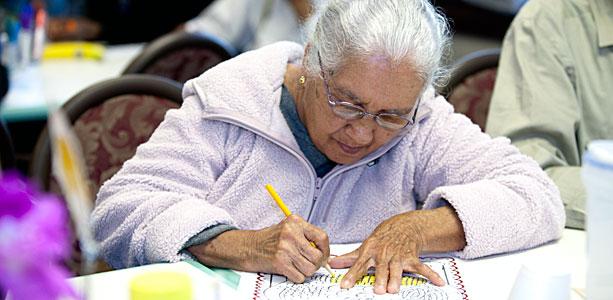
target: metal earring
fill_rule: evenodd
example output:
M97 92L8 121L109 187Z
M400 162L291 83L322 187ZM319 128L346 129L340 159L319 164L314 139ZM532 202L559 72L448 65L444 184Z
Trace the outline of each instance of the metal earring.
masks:
M299 78L299 81L300 85L304 85L306 81L306 77L303 75L302 74Z

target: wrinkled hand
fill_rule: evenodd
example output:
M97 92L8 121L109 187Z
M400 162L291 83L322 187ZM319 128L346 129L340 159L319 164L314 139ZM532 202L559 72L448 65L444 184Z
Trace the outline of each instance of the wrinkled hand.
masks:
M341 282L341 288L351 288L367 271L371 267L375 267L375 283L374 290L375 294L398 293L400 286L403 272L416 273L422 275L438 286L444 285L442 278L434 271L420 261L419 256L424 247L424 241L420 227L421 223L418 214L404 213L393 217L381 223L363 243L359 248L349 253L330 259L331 268L344 268L351 267Z
M305 278L312 275L328 260L329 254L329 242L327 234L320 228L309 223L300 217L295 215L290 215L278 224L256 232L256 239L255 251L259 252L257 256L264 256L264 259L260 260L262 265L256 269L265 272L279 274L286 276L289 280L296 283L300 283L304 282ZM318 247L316 248L310 245L310 240Z
M205 265L209 266L233 269L250 272L264 272L284 275L294 283L304 283L305 277L313 275L327 260L329 256L329 242L327 234L321 229L307 222L298 216L290 215L278 224L259 230L228 230L200 244L190 246L187 250ZM317 248L311 246L312 241Z

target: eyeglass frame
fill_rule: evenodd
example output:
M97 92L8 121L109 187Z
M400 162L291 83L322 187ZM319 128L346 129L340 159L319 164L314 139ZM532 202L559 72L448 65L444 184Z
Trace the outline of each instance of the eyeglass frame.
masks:
M317 52L318 57L321 75L324 82L328 103L335 115L345 120L360 120L366 117L366 116L370 116L374 119L378 126L388 130L400 130L407 127L409 125L415 124L418 109L421 99L421 97L418 98L417 102L412 109L412 117L407 118L411 113L406 114L402 115L391 113L371 113L367 111L362 107L349 102L343 101L339 99L333 99L334 97L330 92L329 84L326 75L324 71L322 62L321 57L319 51ZM407 122L404 126L397 128L387 127L381 124L380 115L389 115L396 116L403 119L407 120ZM334 108L339 104L349 108L355 109L359 114L357 118L347 118L337 112Z

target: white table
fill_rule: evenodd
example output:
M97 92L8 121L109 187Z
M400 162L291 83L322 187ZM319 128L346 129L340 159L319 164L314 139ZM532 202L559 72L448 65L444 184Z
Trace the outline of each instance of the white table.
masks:
M24 67L18 67L10 71L10 81L9 90L0 108L0 117L7 121L12 121L46 119L48 108L54 108L61 105L81 90L100 81L118 76L130 62L142 49L142 44L130 44L128 45L110 46L106 48L103 59L99 60L83 59L63 59L47 60L38 64L34 64Z
M105 299L122 300L130 300L129 283L135 276L147 272L154 272L158 271L171 272L178 272L187 274L191 277L194 299L207 299L211 300L220 299L237 299L242 298L237 292L224 284L218 284L213 277L185 262L180 262L171 264L156 264L101 273L69 279L77 291L82 291L86 285L88 288L87 300L101 300ZM210 284L217 284L218 290ZM210 297L214 294L218 294L220 297Z
M469 299L474 300L507 299L521 265L538 260L554 260L569 267L572 272L572 279L571 288L576 289L583 289L585 285L585 269L586 265L585 252L585 232L566 229L561 240L531 250L468 261L461 261L460 270L463 276ZM131 278L138 274L154 270L173 270L187 273L193 279L196 299L215 299L210 297L213 290L210 285L214 280L211 276L185 262L170 264L158 264L103 273L86 276L89 280L90 288L90 299L129 299L128 285ZM221 283L220 295L219 299L248 299L243 295L237 295L232 289ZM79 289L83 286L85 277L78 277L69 280ZM571 294L571 299L583 299L580 295L574 291Z
M565 229L562 237L559 241L525 251L462 262L461 268L470 300L489 299L507 299L509 295L522 264L532 267L554 263L563 264L571 273L571 299L583 299L575 290L584 290L585 286L586 266L586 238L585 231Z

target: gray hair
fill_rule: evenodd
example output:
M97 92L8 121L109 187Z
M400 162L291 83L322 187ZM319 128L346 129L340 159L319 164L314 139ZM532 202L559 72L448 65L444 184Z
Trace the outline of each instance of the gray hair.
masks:
M308 49L304 64L308 73L312 75L320 74L318 52L321 56L322 63L326 71L333 72L343 65L345 60L352 57L367 57L375 55L383 55L393 63L410 63L424 82L423 92L428 86L443 84L448 72L442 63L449 53L450 35L446 18L433 7L428 0L330 0L327 4L323 3L317 7L313 16L306 25L305 30Z

